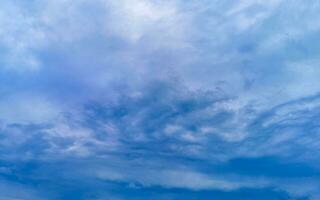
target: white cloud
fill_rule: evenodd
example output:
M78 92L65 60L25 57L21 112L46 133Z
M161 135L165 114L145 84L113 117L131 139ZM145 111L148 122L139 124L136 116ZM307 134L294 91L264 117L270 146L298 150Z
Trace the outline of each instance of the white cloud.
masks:
M101 179L105 180L129 182L142 185L145 187L160 186L166 188L182 188L194 190L198 190L217 189L226 191L238 189L242 187L254 187L258 188L267 186L269 184L267 180L259 178L255 179L254 181L249 178L241 177L241 181L237 181L233 178L225 176L223 177L212 175L208 175L203 173L192 171L189 169L173 169L175 168L167 169L149 169L145 166L143 169L133 168L135 169L127 170L120 168L119 170L111 168L99 169L96 170L96 176Z
M48 98L37 94L20 93L16 93L11 95L2 97L0 101L0 120L5 123L47 123L54 120L59 117L61 113L60 106L59 106Z
M121 0L119 1L105 1L105 6L108 13L105 22L105 30L107 35L114 35L122 38L134 44L145 41L152 43L147 46L157 48L159 47L174 48L186 47L187 43L186 43L188 27L190 22L189 16L185 14L180 10L176 1L161 1L139 0Z

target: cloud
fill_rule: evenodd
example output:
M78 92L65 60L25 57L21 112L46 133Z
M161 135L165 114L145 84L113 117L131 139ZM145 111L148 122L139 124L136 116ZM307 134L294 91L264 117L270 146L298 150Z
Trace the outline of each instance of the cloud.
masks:
M300 142L313 140L314 136L310 133L303 136L297 132L315 119L317 97L312 97L283 104L261 114L249 108L244 109L233 104L235 100L220 93L189 90L175 80L154 82L140 91L127 90L127 93L105 102L92 102L83 107L81 112L63 114L51 122L27 124L11 123L3 124L1 150L3 159L18 162L25 160L26 162L39 161L46 163L53 163L52 170L57 171L56 166L60 161L75 160L61 167L67 171L74 166L78 166L73 173L69 174L67 179L86 177L90 179L95 178L106 181L134 184L139 188L161 187L168 188L182 188L192 190L229 190L233 191L243 188L260 188L275 187L288 192L293 196L316 195L313 188L307 188L300 193L292 190L306 178L312 182L317 180L316 174L318 169L313 162L318 162L316 154L312 159L305 154L315 151L316 145L305 145ZM290 162L285 161L279 162L262 158L266 156L271 156L281 159L290 158ZM179 159L199 159L200 163L188 163ZM247 167L247 162L253 162L255 171ZM221 163L226 163L221 172L219 168ZM294 162L304 162L301 168ZM267 166L278 167L274 172ZM234 165L233 159L238 158L239 162ZM305 120L292 121L300 117ZM282 170L288 171L289 175L285 175ZM35 175L44 177L35 171ZM57 176L65 176L58 172ZM207 166L212 171L206 171ZM244 166L243 172L240 166ZM231 168L236 165L236 169Z
M115 0L75 1L68 0L26 1L1 1L0 16L0 98L0 153L2 160L0 174L5 186L18 182L28 189L49 195L49 199L104 199L108 196L120 199L129 199L120 192L136 193L137 199L145 191L148 197L159 191L166 194L156 199L166 199L168 195L175 199L179 196L175 191L180 190L192 195L217 195L227 199L242 194L257 196L264 194L272 199L309 199L317 199L319 195L317 174L319 170L318 133L319 87L317 83L318 48L315 43L319 38L318 13L319 5L315 0L306 6L303 1L288 2L279 0L267 1L201 1Z
M51 120L53 120L59 116L59 107L52 102L47 98L39 96L39 94L19 94L15 93L11 95L6 95L0 102L0 113L1 111L0 117L1 121L5 121L7 123L17 123L15 122L24 123L40 123L44 122L45 123Z
M1 180L0 183L1 199L6 200L17 200L21 199L32 200L32 199L37 200L43 200L47 198L45 198L32 188L21 184L18 184L14 182L10 182Z

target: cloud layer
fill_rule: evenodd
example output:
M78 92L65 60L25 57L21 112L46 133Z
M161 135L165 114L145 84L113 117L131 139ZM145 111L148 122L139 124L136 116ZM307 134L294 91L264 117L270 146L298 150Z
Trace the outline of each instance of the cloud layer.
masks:
M5 1L0 3L0 193L1 199L82 199L86 200L123 199L244 199L281 199L314 200L320 198L319 137L319 120L320 102L318 78L319 50L316 43L319 39L318 13L320 4L316 1L309 2L276 0L268 1L215 1L101 0L87 1L55 0Z

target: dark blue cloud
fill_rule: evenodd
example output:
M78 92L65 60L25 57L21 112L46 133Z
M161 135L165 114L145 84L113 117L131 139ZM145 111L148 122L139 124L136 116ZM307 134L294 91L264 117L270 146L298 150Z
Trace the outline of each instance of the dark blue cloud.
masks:
M4 124L2 130L1 154L4 159L1 164L3 180L27 186L38 192L40 196L48 196L52 199L102 199L109 195L115 198L132 199L147 198L164 199L207 198L237 199L239 195L244 199L256 198L260 195L267 199L297 199L314 195L309 187L297 192L289 188L295 188L307 180L316 183L319 177L318 159L303 160L306 150L311 147L297 148L291 145L299 141L294 132L284 137L276 133L286 128L297 131L313 120L317 113L315 109L309 110L310 106L316 107L317 97L301 99L283 104L261 114L247 108L237 112L249 116L253 115L251 122L243 129L249 133L235 140L231 137L238 137L236 132L227 137L220 132L229 132L237 123L230 123L239 115L225 105L233 99L217 92L191 91L177 81L166 81L150 82L150 86L144 87L142 92L132 96L132 91L105 102L92 101L84 106L79 113L65 113L59 121L44 123L24 124L20 123ZM290 118L304 117L304 124L294 123L292 128ZM274 149L279 142L284 148Z

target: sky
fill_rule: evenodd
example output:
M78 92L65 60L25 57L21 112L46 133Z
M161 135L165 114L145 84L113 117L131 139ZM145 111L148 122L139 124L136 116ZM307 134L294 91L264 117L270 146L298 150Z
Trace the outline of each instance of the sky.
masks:
M320 2L316 0L253 0L44 0L0 0L0 200L210 200L316 200L320 199L320 27Z

